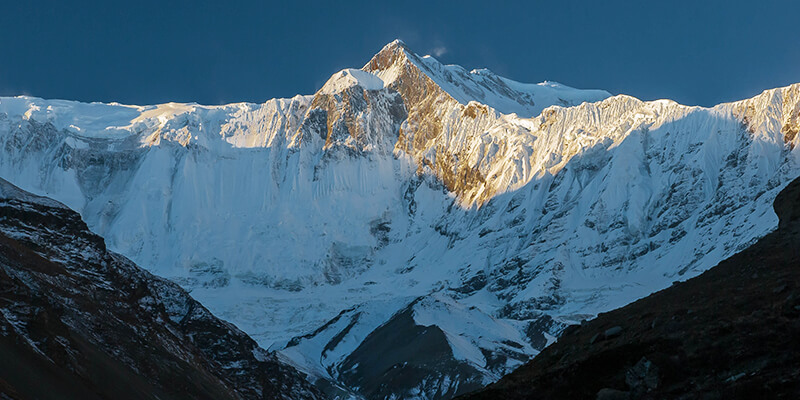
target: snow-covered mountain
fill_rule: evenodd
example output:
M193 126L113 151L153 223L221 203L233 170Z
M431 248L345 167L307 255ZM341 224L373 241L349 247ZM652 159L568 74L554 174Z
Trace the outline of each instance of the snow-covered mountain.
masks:
M385 47L362 68L339 71L315 95L270 100L263 104L133 106L24 98L0 98L0 176L28 190L52 197L76 209L109 246L153 272L177 281L208 308L323 382L330 394L371 398L446 398L493 381L534 355L567 325L619 306L704 271L774 229L778 221L770 206L780 188L799 175L800 85L766 91L753 99L708 108L683 106L667 100L647 102L602 91L573 89L556 83L521 84L482 70L470 71L416 55L398 40Z

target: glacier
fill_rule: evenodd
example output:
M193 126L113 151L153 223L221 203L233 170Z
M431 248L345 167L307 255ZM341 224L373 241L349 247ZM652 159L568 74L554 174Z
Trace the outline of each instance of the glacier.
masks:
M415 54L398 40L381 49L363 68L338 71L314 95L217 106L172 103L148 106L75 102L24 97L0 97L0 176L28 191L53 198L78 211L111 248L154 273L179 283L216 315L231 322L342 398L448 398L498 379L555 340L562 329L699 274L773 230L778 223L770 205L781 188L800 174L797 132L800 126L800 84L766 91L753 98L708 108L684 106L668 100L647 101L597 90L577 90L557 83L521 84L485 70L468 70Z

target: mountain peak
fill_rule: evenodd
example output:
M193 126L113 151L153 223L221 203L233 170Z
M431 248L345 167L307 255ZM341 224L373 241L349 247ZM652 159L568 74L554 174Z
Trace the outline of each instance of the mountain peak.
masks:
M362 69L379 77L387 87L391 87L397 90L406 98L415 98L419 96L403 92L412 89L428 88L422 91L427 96L432 94L428 89L443 92L452 99L465 106L473 101L486 105L504 114L514 113L523 118L536 116L545 108L552 105L573 106L585 101L592 102L602 100L612 95L604 90L587 90L575 89L565 85L520 83L500 76L485 68L468 70L458 65L445 65L432 56L420 56L409 49L405 43L398 39L384 46Z
M387 51L390 52L405 51L413 53L406 43L400 39L396 39L391 42L387 43L381 50L379 53Z
M395 39L391 42L387 44L384 48L388 47L393 46L407 47L404 41L398 38L396 39Z
M403 41L398 38L386 45L377 53L370 60L362 69L363 70L380 76L380 73L385 71L394 70L393 67L403 65L407 63L411 55L416 58L416 54L411 51ZM391 78L396 78L397 74L393 72ZM387 84L390 83L387 79L383 79Z

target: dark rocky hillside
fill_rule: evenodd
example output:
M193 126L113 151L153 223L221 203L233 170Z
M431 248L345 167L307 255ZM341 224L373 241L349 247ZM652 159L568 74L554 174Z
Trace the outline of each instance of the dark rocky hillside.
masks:
M294 369L280 362L234 326L218 319L175 284L151 275L120 255L107 251L103 240L89 231L78 214L55 201L31 195L0 179L0 399L317 399L317 391Z
M464 400L493 399L712 399L800 398L800 179L791 183L776 199L774 207L780 219L779 228L742 252L731 257L703 274L577 326L568 327L561 338L524 366L481 391L464 396Z

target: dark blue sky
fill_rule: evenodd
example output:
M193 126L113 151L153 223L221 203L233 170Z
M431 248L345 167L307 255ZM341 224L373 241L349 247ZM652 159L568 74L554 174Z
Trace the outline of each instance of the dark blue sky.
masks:
M233 1L228 2L184 1L87 2L47 1L3 1L0 10L0 95L28 94L41 97L143 104L171 101L193 101L209 104L243 101L260 102L270 98L313 93L333 73L345 67L360 67L386 43L399 36L419 54L439 52L442 62L459 64L469 69L485 67L523 83L553 80L575 87L604 89L648 99L671 98L683 103L706 105L749 97L764 89L800 82L800 2L794 1L548 1L504 2L500 1L396 2Z

